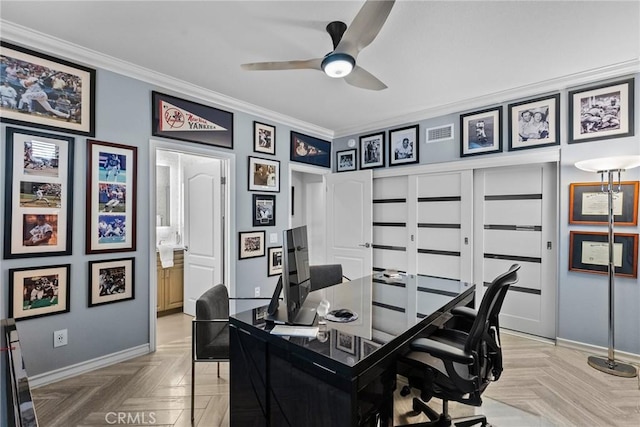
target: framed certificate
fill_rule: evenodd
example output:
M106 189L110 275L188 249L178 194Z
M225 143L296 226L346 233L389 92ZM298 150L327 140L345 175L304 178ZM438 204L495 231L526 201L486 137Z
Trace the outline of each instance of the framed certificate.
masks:
M606 183L592 182L590 183L570 183L570 193L569 224L608 225L608 197L606 191ZM638 222L638 204L639 184L638 180L630 182L620 182L619 192L617 183L614 187L613 202L614 220L616 226L636 226Z
M608 233L596 232L584 232L570 231L570 239L569 270L597 274L608 274L609 253ZM638 245L638 234L621 234L616 233L614 237L614 262L615 276L637 278Z

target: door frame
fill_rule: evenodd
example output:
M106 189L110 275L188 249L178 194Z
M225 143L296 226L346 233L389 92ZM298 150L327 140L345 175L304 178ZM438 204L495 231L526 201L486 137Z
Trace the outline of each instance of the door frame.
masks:
M225 232L225 240L223 246L223 264L224 272L223 279L231 296L235 295L235 270L231 264L236 248L236 243L232 236L232 230L235 230L235 216L231 211L231 207L235 205L235 192L234 183L236 164L235 166L236 154L217 150L200 145L187 144L150 139L149 170L149 184L150 218L156 218L156 150L172 151L189 155L204 156L221 161L221 170L226 178L225 189L225 198L224 215L222 227ZM148 243L149 263L149 344L150 352L155 352L157 337L157 291L156 240L156 228L155 221L149 221L149 239Z

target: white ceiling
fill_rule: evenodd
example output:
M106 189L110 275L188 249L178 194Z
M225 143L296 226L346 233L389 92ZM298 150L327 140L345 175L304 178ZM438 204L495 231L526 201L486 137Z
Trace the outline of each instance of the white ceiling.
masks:
M362 1L161 1L14 1L0 0L2 23L22 26L184 81L223 95L312 124L340 136L381 127L385 123L420 113L427 117L429 112L449 106L475 105L499 94L505 95L498 102L510 101L509 91L543 90L547 85L601 69L630 68L640 73L640 1L397 1L379 35L358 57L358 64L384 82L389 89L377 92L357 88L313 70L277 71L246 71L239 69L242 63L276 60L307 59L321 57L332 50L331 39L324 29L328 22L339 19L349 24L362 5Z

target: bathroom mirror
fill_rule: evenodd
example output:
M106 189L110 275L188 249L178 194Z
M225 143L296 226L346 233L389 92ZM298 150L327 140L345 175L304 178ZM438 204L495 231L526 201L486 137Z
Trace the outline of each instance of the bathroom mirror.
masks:
M170 189L170 166L156 166L156 222L156 226L171 226L170 216L171 214L170 203L171 198Z

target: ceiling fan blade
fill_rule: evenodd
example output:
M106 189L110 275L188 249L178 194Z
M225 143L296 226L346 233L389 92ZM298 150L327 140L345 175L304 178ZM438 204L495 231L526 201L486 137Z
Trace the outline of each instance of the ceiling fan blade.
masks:
M371 43L379 33L389 14L396 0L387 1L367 0L345 32L340 42L334 52L339 53L345 53L350 55L355 59L360 51Z
M316 59L302 60L284 61L264 62L241 64L241 68L245 70L283 70L306 69L311 69L322 70L321 64L322 62L322 58L314 58Z
M353 70L350 74L344 77L344 80L349 84L353 86L365 89L374 90L382 90L387 88L387 86L377 78L361 67L356 65Z

